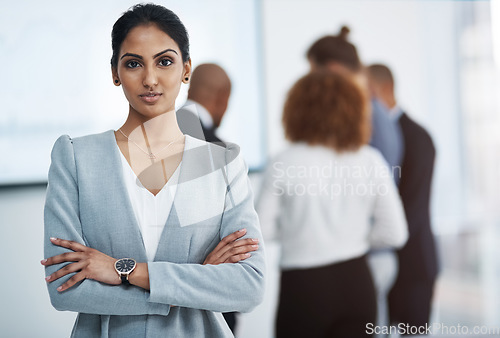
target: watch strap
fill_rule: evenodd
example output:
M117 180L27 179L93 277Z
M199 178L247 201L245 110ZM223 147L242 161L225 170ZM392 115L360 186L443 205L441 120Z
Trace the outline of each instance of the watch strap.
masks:
M120 275L120 276L122 283L122 284L126 285L130 285L130 282L128 280L128 273L127 275L123 274Z

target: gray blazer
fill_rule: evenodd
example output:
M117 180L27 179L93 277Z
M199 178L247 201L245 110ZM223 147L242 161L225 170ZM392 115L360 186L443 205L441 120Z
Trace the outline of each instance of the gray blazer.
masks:
M225 148L198 140L186 135L184 154L180 169L179 182L171 211L162 234L154 261L148 262L140 231L123 182L122 165L113 130L102 133L75 138L64 135L57 139L52 151L44 216L45 229L44 254L46 258L69 251L50 242L50 236L76 241L116 258L129 257L149 264L150 291L134 286L114 286L88 279L61 293L55 289L75 273L47 285L52 305L58 310L79 312L71 337L233 337L220 312L236 311L249 312L263 300L265 264L262 239L258 218L253 205L253 196L247 175L247 168L236 145L229 145ZM260 238L260 248L249 258L236 264L205 265L201 264L222 238L242 228L248 229L245 237ZM68 263L46 267L47 276Z

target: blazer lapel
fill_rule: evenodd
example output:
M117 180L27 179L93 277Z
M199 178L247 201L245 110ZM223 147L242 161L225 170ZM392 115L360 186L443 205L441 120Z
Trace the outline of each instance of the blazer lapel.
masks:
M202 205L196 201L201 196L205 196L203 189L210 189L209 185L210 177L221 174L216 172L221 168L221 163L215 163L211 154L211 146L210 144L185 134L185 146L181 164L177 188L172 205L169 216L161 235L157 251L155 255L155 260L163 260L167 257L171 257L176 254L171 252L168 244L171 240L170 236L174 234L178 235L182 233L186 235L189 232L184 229L187 225L193 224L203 220L205 216L210 217L210 211L205 210L210 204L208 200ZM212 210L218 214L218 211Z
M126 247L128 256L133 258L140 262L147 262L147 257L144 245L143 237L131 204L125 184L120 155L113 129L109 131L110 150L111 148L112 167L115 174L109 175L109 184L117 188L118 186L116 199L119 199L119 205L123 207L120 210L113 211L120 215L121 222L118 225L126 228L128 245Z

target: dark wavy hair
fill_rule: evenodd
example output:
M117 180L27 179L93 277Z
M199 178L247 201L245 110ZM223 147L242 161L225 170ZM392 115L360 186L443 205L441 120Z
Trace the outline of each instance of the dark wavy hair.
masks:
M154 4L137 4L124 13L115 23L112 30L112 48L113 54L111 60L111 67L116 68L118 64L118 59L121 46L130 31L137 26L144 25L155 24L161 30L170 36L177 44L181 52L183 62L187 62L190 58L189 51L189 37L186 28L175 13L168 9L162 6Z
M338 151L354 151L369 142L371 134L371 126L367 99L360 87L348 77L334 72L312 72L298 80L289 92L285 105L282 120L287 140L294 142L305 142L311 145L319 144L331 147Z
M350 31L348 27L343 26L338 35L330 35L322 37L313 43L307 52L307 58L311 61L320 66L324 66L329 62L333 61L343 65L352 71L357 72L361 70L362 66L356 47L348 41L348 35Z

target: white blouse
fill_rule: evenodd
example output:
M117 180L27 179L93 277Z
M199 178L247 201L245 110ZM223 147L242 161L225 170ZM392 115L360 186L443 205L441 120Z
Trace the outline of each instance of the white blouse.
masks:
M364 146L356 152L338 153L332 149L321 146L310 146L297 142L276 156L265 173L260 196L257 202L257 207L264 239L280 241L281 247L281 256L280 265L282 269L307 268L335 263L358 257L366 253L371 249L401 247L406 241L408 234L406 219L400 198L391 173L385 161L377 150L368 146Z
M119 149L122 162L124 182L130 199L135 216L141 232L146 253L149 261L154 261L155 256L162 232L170 212L176 192L180 169L182 161L178 166L174 173L156 196L154 195L142 185L140 181Z

